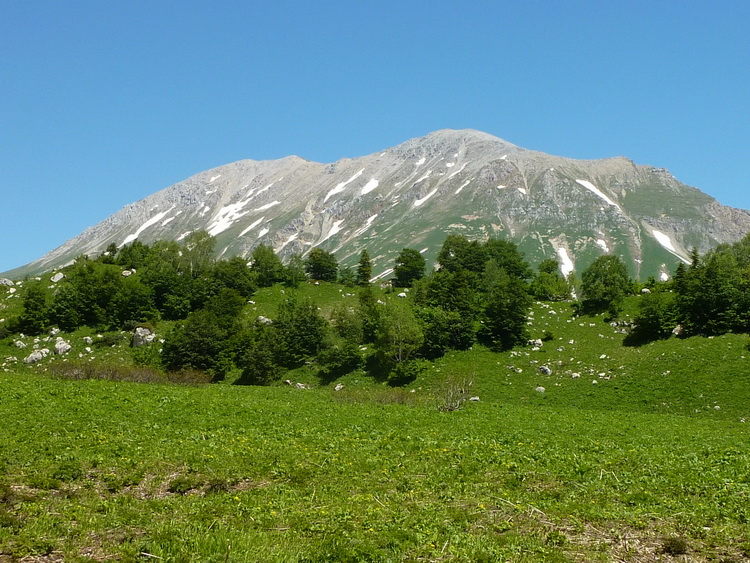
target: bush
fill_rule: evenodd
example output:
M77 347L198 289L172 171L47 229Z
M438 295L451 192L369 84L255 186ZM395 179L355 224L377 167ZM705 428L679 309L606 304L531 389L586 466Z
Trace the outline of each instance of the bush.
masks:
M405 385L417 379L418 376L424 372L429 362L417 359L413 359L400 362L396 364L387 376L387 383L391 386L400 386Z
M357 345L352 342L346 342L341 345L336 345L326 348L319 353L317 359L320 369L318 375L323 380L329 381L362 367L363 363L363 359Z
M674 556L683 555L687 553L688 549L688 543L684 538L676 536L672 536L664 540L662 548L664 553Z
M452 376L445 379L441 385L434 392L436 406L440 412L448 412L461 409L470 396L473 385L473 378Z

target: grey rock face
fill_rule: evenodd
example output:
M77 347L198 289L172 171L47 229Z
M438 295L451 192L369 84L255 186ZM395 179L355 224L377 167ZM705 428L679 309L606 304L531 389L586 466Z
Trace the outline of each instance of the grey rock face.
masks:
M294 156L272 161L244 160L203 172L128 206L28 266L12 272L17 278L66 264L81 254L99 255L111 243L122 245L138 239L147 244L160 239L181 240L190 232L204 228L217 239L216 254L247 257L260 242L270 245L283 257L295 253L305 253L317 246L334 252L342 265L354 265L364 247L372 255L375 277L387 277L399 252L405 247L421 250L428 261L434 260L447 234L460 234L472 238L502 237L515 241L533 264L545 258L558 258L563 273L582 269L603 253L615 253L625 260L634 276L666 277L678 262L688 260L692 246L703 252L722 242L735 242L750 230L750 212L725 207L698 190L682 184L663 169L637 165L627 159L573 160L524 149L490 135L474 130L442 130L371 155L325 164L311 162Z

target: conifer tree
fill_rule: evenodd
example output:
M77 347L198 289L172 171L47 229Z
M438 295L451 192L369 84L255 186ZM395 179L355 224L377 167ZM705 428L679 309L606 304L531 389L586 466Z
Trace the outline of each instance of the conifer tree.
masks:
M357 271L357 285L364 286L368 285L372 276L372 263L368 251L364 248L361 253Z

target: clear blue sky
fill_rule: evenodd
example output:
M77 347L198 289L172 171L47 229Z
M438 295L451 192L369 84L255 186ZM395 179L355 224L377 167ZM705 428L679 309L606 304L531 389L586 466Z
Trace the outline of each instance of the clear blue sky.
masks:
M130 203L203 170L244 158L271 159L293 154L323 162L365 155L441 128L477 128L523 147L574 158L626 156L639 163L668 168L678 179L736 207L750 208L750 184L746 175L750 142L750 3L745 0L709 2L673 1L387 1L212 1L0 0L0 272L30 262Z

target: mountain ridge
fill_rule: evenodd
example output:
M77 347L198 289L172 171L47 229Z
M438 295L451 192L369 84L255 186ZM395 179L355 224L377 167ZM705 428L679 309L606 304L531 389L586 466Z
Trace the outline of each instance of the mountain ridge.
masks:
M417 248L433 261L445 237L454 232L474 239L501 235L515 241L533 263L552 256L560 260L563 273L581 269L602 253L614 252L623 257L635 277L667 276L678 260L687 261L692 246L703 252L720 243L738 241L750 228L750 212L725 206L701 191L682 184L665 169L637 164L625 157L583 160L555 156L517 146L498 137L472 129L443 129L368 155L323 164L294 155L272 160L244 159L204 171L128 205L37 260L4 274L17 277L59 268L82 254L98 255L111 243L121 246L137 238L147 243L160 239L182 240L191 231L205 229L217 238L218 256L248 256L257 243L269 244L284 257L294 252L305 253L317 245L334 252L342 263L351 265L364 247L372 254L376 273L385 275L402 247Z

